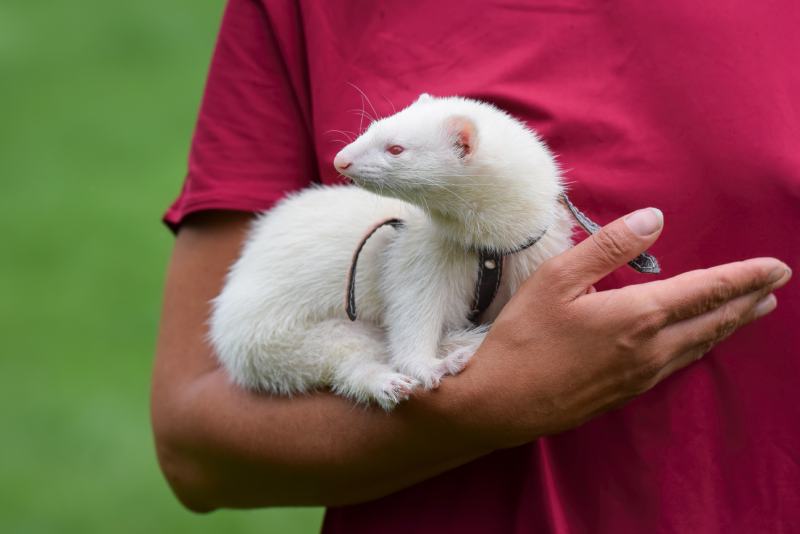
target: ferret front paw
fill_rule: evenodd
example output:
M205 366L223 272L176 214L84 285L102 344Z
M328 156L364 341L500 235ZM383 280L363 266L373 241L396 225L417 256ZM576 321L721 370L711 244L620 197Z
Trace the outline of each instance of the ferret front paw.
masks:
M443 377L447 375L456 375L462 371L475 352L471 347L462 347L451 352L443 358L424 362L415 362L401 366L400 370L418 380L421 385L426 389L434 389L438 388Z
M420 382L414 378L400 373L383 373L377 377L372 387L371 393L374 400L386 411L391 411L400 402L408 399L413 390L420 385Z
M467 364L475 352L473 348L469 347L463 347L453 351L442 359L440 365L444 372L443 374L451 375L455 375L461 372Z
M418 361L410 362L404 365L399 366L399 370L404 373L409 375L418 380L421 385L424 389L435 389L439 387L442 378L447 372L446 366L443 364L443 360L435 359L428 361Z

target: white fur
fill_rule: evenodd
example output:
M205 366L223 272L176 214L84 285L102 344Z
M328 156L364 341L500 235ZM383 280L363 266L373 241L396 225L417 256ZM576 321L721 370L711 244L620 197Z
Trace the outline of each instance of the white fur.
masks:
M473 328L466 319L472 304L478 269L476 247L510 250L546 230L543 238L533 247L506 257L501 289L482 319L491 322L518 287L546 259L570 247L572 222L557 200L562 188L555 160L535 134L513 118L489 104L460 98L435 98L424 94L418 101L393 116L374 122L360 137L337 154L337 165L351 164L343 172L360 186L313 187L289 197L255 222L240 257L232 267L222 293L214 300L209 335L220 360L237 385L285 395L328 386L340 394L361 403L374 401L388 410L418 387L435 388L443 375L459 373L482 341L486 328ZM396 216L406 221L404 229L382 228L368 241L360 256L356 284L358 320L351 323L345 315L345 283L354 250L373 223ZM403 152L393 156L386 148L401 145Z

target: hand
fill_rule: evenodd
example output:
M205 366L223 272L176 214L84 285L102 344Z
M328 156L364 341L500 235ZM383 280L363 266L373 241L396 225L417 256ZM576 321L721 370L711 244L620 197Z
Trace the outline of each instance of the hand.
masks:
M646 391L671 374L692 363L740 327L772 311L778 302L771 292L787 283L792 274L787 266L775 258L758 258L685 273L674 278L594 293L593 284L649 247L659 236L663 223L661 211L646 208L614 222L568 251L544 263L504 308L480 349L461 376L470 385L469 408L464 418L467 435L485 435L492 445L513 446L575 426Z

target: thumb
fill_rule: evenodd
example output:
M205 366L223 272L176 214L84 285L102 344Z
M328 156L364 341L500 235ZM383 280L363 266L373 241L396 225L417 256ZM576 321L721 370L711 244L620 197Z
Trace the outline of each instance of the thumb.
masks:
M645 208L631 213L606 225L583 241L552 260L553 274L559 279L556 283L560 288L565 289L576 296L611 272L627 263L643 252L657 240L663 227L663 214L658 208Z

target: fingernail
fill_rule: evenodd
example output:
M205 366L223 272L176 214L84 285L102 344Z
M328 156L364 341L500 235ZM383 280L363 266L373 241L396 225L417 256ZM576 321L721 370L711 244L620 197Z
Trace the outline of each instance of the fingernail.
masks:
M756 305L754 309L754 314L756 318L761 317L771 312L776 308L777 304L777 300L774 294L770 294L760 300Z
M785 280L787 281L791 278L792 272L787 266L781 266L776 268L770 273L768 281L770 284L774 284L780 281Z
M643 237L650 235L659 230L663 224L663 213L658 208L652 208L641 209L629 215L625 218L625 222L630 229L636 234Z

